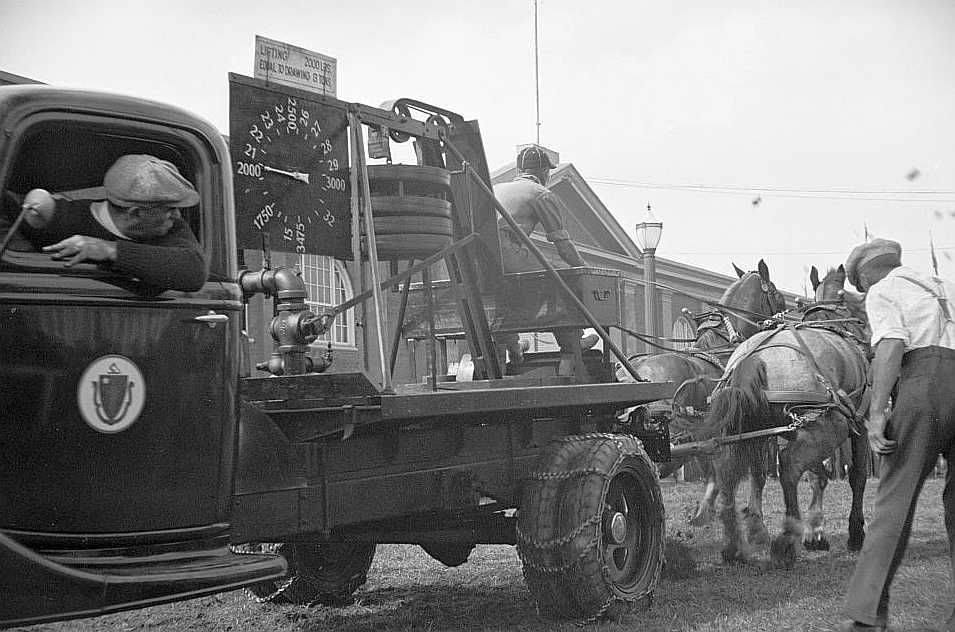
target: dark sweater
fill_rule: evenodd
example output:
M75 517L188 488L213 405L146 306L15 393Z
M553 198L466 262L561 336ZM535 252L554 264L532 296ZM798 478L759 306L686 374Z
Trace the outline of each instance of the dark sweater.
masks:
M137 279L157 289L173 289L183 291L196 291L202 287L208 275L208 266L200 245L185 221L177 218L169 232L161 237L139 241L122 239L107 230L95 220L90 209L90 200L73 200L57 199L55 212L48 225L41 229L34 229L23 223L20 229L31 242L38 247L54 244L73 235L83 235L116 242L117 257L114 262L100 263L103 267Z

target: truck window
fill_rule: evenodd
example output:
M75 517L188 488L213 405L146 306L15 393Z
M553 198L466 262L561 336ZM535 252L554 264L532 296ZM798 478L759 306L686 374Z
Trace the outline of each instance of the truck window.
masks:
M30 191L38 188L67 199L93 202L106 199L105 190L102 186L105 173L119 157L128 154L149 154L173 163L182 175L199 189L195 165L199 162L190 147L176 138L151 138L131 133L115 127L70 121L55 120L36 123L21 135L0 190L0 240L7 239L9 230L19 213L24 196ZM50 255L41 252L23 236L24 231L10 236L8 251L3 257L3 265L23 266L77 274L104 274L95 265L81 264L65 270L62 263L51 261ZM199 205L194 207L179 212L201 244L203 232ZM207 198L200 189L200 200Z

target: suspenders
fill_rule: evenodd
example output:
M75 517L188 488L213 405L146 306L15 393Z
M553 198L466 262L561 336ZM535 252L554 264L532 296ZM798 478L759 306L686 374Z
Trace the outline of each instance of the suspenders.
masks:
M897 274L897 276L923 289L931 295L937 301L942 314L947 321L951 323L955 322L953 315L951 306L947 297L935 287L933 287L920 279L904 274Z

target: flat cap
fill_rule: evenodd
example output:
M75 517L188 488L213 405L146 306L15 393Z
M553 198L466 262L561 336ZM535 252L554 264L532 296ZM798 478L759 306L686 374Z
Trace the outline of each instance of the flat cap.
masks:
M534 171L542 169L552 169L558 166L553 163L545 150L537 145L529 145L520 149L516 159L517 169L524 171Z
M198 193L191 183L183 177L173 164L150 155L132 154L120 157L110 168L105 175L103 184L109 201L121 207L162 205L178 208L183 208L196 205L199 201Z
M885 257L886 262L897 266L901 264L901 246L897 241L879 238L874 238L855 247L850 253L845 264L847 280L860 291L865 291L859 286L858 272L861 267L875 260Z

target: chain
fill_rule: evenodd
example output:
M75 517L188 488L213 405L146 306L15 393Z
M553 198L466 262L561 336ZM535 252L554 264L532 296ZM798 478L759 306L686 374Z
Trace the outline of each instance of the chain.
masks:
M589 518L565 535L558 538L554 538L546 540L539 540L527 537L518 529L517 535L518 539L540 550L550 550L557 549L569 543L582 533L587 528L600 522L602 516L603 510L601 509Z
M813 408L798 412L794 408L786 409L786 414L792 421L787 427L792 430L797 430L803 428L819 419L819 417L823 415L826 410L825 408Z
M601 440L612 441L617 449L617 457L607 472L597 468L589 468L559 472L544 471L532 473L528 478L538 482L559 481L584 476L598 476L607 481L612 480L612 473L616 471L627 456L631 456L634 452L626 447L619 436L607 433L591 433L584 435L572 435L556 440L562 444L584 441ZM593 536L574 558L559 565L543 564L525 554L523 547L518 547L519 558L525 568L543 575L555 575L566 572L592 553L596 553L601 560L601 573L604 578L610 578L610 569L599 554L600 542L600 527L593 530ZM609 485L604 485L599 503L600 509L568 533L560 537L544 540L529 537L518 528L516 533L518 541L540 551L551 551L567 545L589 528L599 525L604 512ZM575 623L580 627L602 620L614 603L636 601L650 595L649 591L632 599L624 599L614 594L610 595L592 615Z
M610 476L596 468L585 468L587 469L571 470L564 472L535 472L527 476L526 479L539 481L556 480L565 480L592 475L599 476L607 480Z
M549 566L540 564L531 560L519 552L519 557L523 565L542 574L549 575L557 574L565 572L583 559L591 550L599 545L596 535L581 552L574 558L568 562L557 566Z

